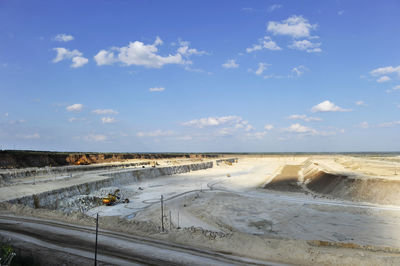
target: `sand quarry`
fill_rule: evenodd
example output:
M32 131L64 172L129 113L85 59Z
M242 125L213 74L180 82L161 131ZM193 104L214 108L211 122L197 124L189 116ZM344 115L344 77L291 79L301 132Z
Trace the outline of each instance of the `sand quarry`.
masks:
M255 259L287 264L310 265L400 265L400 157L395 155L236 155L225 156L222 160L209 158L186 159L132 160L128 164L114 164L115 168L74 170L74 173L50 171L45 174L24 174L4 170L0 197L2 214L37 217L93 226L94 217L99 213L102 228L225 253ZM98 200L118 188L123 199L128 198L130 202L107 206L102 205ZM125 179L135 170L150 170L133 179ZM161 227L161 194L164 201L164 232ZM85 184L92 182L77 194L69 187ZM187 171L178 166L197 164ZM47 191L58 190L52 197ZM171 172L168 167L177 167ZM114 176L113 182L106 181Z

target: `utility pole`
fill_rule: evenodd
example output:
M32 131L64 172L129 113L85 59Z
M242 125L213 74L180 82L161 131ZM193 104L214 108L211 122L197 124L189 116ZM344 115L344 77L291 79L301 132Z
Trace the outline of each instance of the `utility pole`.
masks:
M172 222L171 211L169 211L169 226L171 232L172 226Z
M98 223L99 215L97 212L96 221L96 232L95 247L95 260L94 265L97 266L97 254L98 238Z
M163 216L164 218L163 210L164 212L163 207L163 195L161 195L161 220L162 228L162 232L164 232L164 221Z

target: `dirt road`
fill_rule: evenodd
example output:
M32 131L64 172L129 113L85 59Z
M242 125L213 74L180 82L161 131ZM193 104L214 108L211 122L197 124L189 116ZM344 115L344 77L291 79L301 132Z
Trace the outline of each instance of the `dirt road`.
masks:
M211 265L283 265L267 261L260 261L204 250L186 247L157 240L123 234L116 232L104 230L99 230L99 256L98 254L99 265ZM89 262L93 264L95 231L92 227L73 225L48 220L23 217L2 215L0 218L0 236L4 238L11 239L14 245L25 245L25 248L30 247L40 254L40 252L50 249L56 254L61 253L67 254L69 258L68 265L76 265ZM47 252L46 262L55 261L59 258L51 258L51 252ZM40 246L39 250L36 246Z

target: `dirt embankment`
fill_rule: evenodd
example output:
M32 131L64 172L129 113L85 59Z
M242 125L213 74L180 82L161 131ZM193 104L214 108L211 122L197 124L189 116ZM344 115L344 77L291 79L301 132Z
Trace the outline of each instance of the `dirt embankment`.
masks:
M265 186L265 188L284 191L291 191L293 192L302 191L302 189L298 184L298 174L301 168L301 165L285 165L282 170L280 174L279 174L269 183Z
M337 198L354 201L365 202L389 205L400 205L400 181L396 180L375 179L367 178L351 178L346 176L333 174L322 171L319 171L311 175L306 176L305 178L310 180L306 187L309 189L320 194L328 195Z
M7 151L0 151L0 168L5 169L15 168L36 167L54 166L77 165L86 165L98 163L117 162L134 159L162 159L185 158L215 158L220 156L217 154L199 154L177 153L75 153L53 152L29 151Z
M333 198L341 199L359 202L364 202L388 205L400 205L400 180L391 180L380 178L371 178L360 176L348 176L329 171L322 167L317 163L310 161L302 165L288 165L284 166L281 172L269 183L264 188L283 191L298 192L302 192L311 191L315 193ZM303 177L301 181L299 175L300 169Z

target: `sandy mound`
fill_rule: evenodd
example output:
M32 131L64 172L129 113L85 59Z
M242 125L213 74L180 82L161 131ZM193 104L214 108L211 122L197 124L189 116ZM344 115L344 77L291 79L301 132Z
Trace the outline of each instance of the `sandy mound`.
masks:
M302 191L302 187L298 185L298 174L301 168L301 165L285 165L280 174L277 175L270 183L266 184L264 188L284 191L288 191L295 192Z
M305 183L308 189L317 193L331 196L342 199L365 202L389 205L400 205L400 181L396 180L389 180L373 178L352 177L331 173L324 171L314 164L312 164L303 169Z

